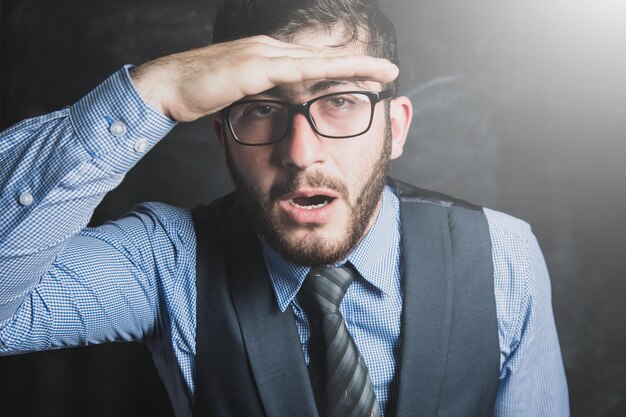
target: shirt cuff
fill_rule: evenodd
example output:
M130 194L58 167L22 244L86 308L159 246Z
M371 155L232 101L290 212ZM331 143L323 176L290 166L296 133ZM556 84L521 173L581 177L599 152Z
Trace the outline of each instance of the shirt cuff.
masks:
M100 163L101 167L113 173L122 174L126 172L150 149L176 125L174 121L150 107L140 96L131 80L128 70L131 66L127 65L112 75L70 108L70 118L76 134L88 153Z

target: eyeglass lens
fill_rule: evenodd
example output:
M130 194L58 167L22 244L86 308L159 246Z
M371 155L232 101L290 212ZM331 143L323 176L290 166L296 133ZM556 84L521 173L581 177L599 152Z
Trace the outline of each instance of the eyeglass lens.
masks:
M332 137L345 137L354 136L365 132L371 122L372 106L369 96L365 94L355 93L339 93L317 99L310 104L309 113L313 127L320 135ZM235 135L239 141L251 144L259 144L271 142L281 139L287 132L292 116L288 105L275 101L270 101L255 100L234 105L229 112L230 124Z

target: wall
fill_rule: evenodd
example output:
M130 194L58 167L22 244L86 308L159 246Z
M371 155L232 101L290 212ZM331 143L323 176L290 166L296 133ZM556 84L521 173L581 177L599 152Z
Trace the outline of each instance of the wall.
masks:
M542 246L552 276L554 308L569 382L573 417L626 416L626 364L621 353L626 346L625 268L621 262L626 251L626 222L622 219L626 198L626 139L626 5L618 0L437 1L389 0L380 2L397 25L401 58L401 92L412 99L416 110L405 155L393 167L395 176L529 220ZM171 52L201 46L209 41L213 11L212 2L193 0L170 2L163 0L111 0L105 2L22 0L2 0L1 18L0 121L3 128L23 118L38 115L72 103L124 63L137 63ZM143 346L131 344L84 348L0 359L0 407L3 416L27 416L172 415L161 386ZM189 207L209 201L232 188L207 119L175 128L128 176L123 184L107 196L94 215L94 225L120 214L139 201L156 200Z

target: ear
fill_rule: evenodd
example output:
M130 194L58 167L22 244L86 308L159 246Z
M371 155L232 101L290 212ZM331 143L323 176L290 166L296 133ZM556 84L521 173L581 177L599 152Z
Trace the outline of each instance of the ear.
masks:
M391 159L396 159L402 154L404 145L407 137L412 118L412 104L409 98L404 96L400 96L390 101L390 118L392 137L392 142Z

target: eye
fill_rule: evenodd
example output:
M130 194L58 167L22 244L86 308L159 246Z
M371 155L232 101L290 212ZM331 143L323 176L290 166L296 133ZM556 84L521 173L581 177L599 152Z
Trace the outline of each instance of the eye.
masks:
M340 108L344 108L353 106L357 104L358 100L354 95L342 95L338 96L333 96L328 98L326 102L328 106L339 109Z
M342 111L343 112L355 110L368 103L368 98L364 95L351 93L353 94L340 94L326 97L315 103L321 111L332 112Z
M348 100L344 97L334 97L329 100L329 102L330 104L335 107L340 107L345 106L348 102Z
M267 103L257 103L259 104L254 104L247 107L244 113L245 117L266 117L271 115L279 111L279 109L277 106Z

